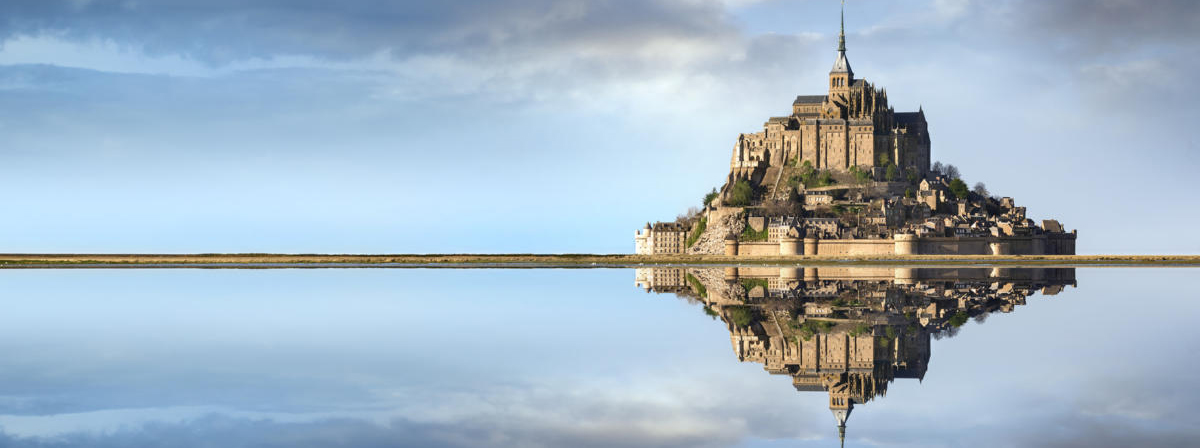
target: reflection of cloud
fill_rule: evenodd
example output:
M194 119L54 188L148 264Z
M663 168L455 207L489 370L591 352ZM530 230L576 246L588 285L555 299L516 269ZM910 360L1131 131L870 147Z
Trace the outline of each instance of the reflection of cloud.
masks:
M418 394L396 408L401 414L374 414L370 411L309 415L279 414L215 413L198 408L193 411L204 413L186 416L187 409L169 410L163 417L154 409L145 410L143 417L125 415L125 421L110 421L108 428L85 426L89 430L72 430L30 437L8 431L0 440L0 446L356 446L547 446L605 447L610 446L730 446L750 437L776 437L829 436L830 420L821 406L811 407L816 413L796 413L792 405L779 408L771 403L792 403L795 398L784 384L781 394L771 383L771 390L709 390L689 386L669 393L622 396L637 390L608 391L596 388L572 390L524 389L499 390L477 395L465 393L431 396ZM755 400L744 395L770 394L780 400ZM39 418L53 421L54 415Z
M1059 418L1041 422L1039 426L1027 427L1015 432L1014 445L1021 446L1064 447L1177 447L1194 445L1196 436L1194 428L1182 427L1157 421L1150 421L1122 418L1104 418L1064 415Z
M820 406L806 406L817 412L800 415L766 405L753 397L712 396L715 407L683 403L667 404L657 400L626 399L615 402L606 397L594 400L584 394L551 396L525 392L523 398L474 397L485 401L471 410L427 419L419 415L381 418L369 416L298 418L294 416L235 416L211 413L176 420L124 425L115 430L75 431L42 437L25 437L8 433L0 435L0 446L29 447L255 446L260 447L350 446L361 447L414 446L445 447L472 446L524 447L695 446L728 446L746 443L750 438L785 439L817 437L828 440L833 435L832 420ZM1010 410L987 415L983 426L973 417L949 424L931 426L918 423L955 417L943 414L929 415L922 412L897 420L883 417L869 425L860 421L849 434L852 441L880 446L954 446L958 443L931 444L932 440L985 440L998 445L1064 447L1152 446L1188 446L1195 431L1177 418L1166 422L1134 415L1077 413L1055 406L1041 410ZM797 396L785 386L777 394L794 400L812 397Z
M398 419L381 425L362 420L335 419L298 423L238 418L210 415L194 420L177 423L152 423L136 428L124 429L110 433L73 433L51 438L25 438L0 435L0 445L39 447L77 446L100 447L192 446L319 447L339 446L356 447L380 447L403 446L437 447L514 446L535 447L684 446L727 446L734 441L699 431L688 434L666 434L635 427L587 427L581 424L575 427L520 427L500 426L493 422L474 421L450 423L424 423Z

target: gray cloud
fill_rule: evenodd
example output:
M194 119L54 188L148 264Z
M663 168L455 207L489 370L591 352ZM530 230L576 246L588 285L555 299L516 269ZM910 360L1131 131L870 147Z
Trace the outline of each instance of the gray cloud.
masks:
M13 0L0 5L4 25L0 29L5 37L49 34L75 39L108 39L156 54L180 54L217 64L252 58L266 58L282 55L309 55L336 59L360 57L387 51L399 56L448 51L487 56L502 48L507 52L542 51L556 47L587 51L614 44L628 50L655 38L703 39L732 30L719 3L710 1L686 2L664 0L556 1L547 0L519 1L462 0L445 2L400 2L369 0L339 2L266 0L162 1L92 0L69 2L47 2L35 0Z
M1092 56L1107 53L1138 50L1147 45L1168 45L1186 48L1195 45L1200 39L1200 3L1189 0L1072 0L1048 1L1025 0L1016 3L1012 9L1020 25L1029 32L1026 37L1052 47L1057 45L1060 52Z

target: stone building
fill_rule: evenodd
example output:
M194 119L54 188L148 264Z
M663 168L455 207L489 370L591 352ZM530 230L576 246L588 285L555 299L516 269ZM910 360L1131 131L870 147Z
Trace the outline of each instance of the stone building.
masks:
M684 224L673 222L659 222L652 225L648 222L645 227L635 233L635 253L644 255L667 254L680 254L685 253L688 234L690 227Z
M776 183L788 162L798 166L808 161L815 169L845 172L854 167L869 171L895 164L903 172L911 169L922 175L928 173L930 165L930 138L923 110L912 112L895 112L888 102L887 92L864 79L856 78L846 56L844 17L837 57L828 77L827 93L822 95L800 95L793 101L791 115L769 118L761 132L739 135L733 150L730 174L723 193L728 194L736 180L745 179L756 185Z

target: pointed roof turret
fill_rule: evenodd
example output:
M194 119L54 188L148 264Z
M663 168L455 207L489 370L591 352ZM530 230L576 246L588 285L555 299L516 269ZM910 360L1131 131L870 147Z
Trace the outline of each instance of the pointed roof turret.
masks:
M852 78L853 74L845 53L846 52L844 28L844 0L842 2L841 25L841 29L839 35L839 44L838 51L839 53L832 70L831 73L849 73Z

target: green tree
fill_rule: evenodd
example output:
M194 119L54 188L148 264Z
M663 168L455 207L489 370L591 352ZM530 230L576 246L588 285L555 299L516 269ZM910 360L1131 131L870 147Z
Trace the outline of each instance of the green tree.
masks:
M747 180L743 179L739 179L734 184L726 204L730 206L744 206L749 205L753 202L754 196L753 188Z
M756 242L767 241L769 237L769 229L765 227L760 231L756 231L751 227L748 224L744 229L743 233L738 237L739 241Z
M728 306L724 308L727 310L730 321L738 327L746 328L753 322L754 316L753 310L746 306Z
M834 182L831 172L827 171L822 171L817 175L816 184L817 187L822 187L832 185Z
M862 184L868 183L871 179L871 175L869 171L863 170L856 166L851 166L849 170L850 174L853 175L857 183Z
M702 298L707 298L707 294L706 287L694 276L690 273L687 273L685 278L687 282L698 295ZM706 313L711 311L711 308L706 307ZM711 315L715 316L715 312Z
M803 184L807 188L815 187L817 183L817 173L809 160L805 160L799 169L799 182Z
M716 188L714 187L711 192L707 193L704 197L703 204L706 208L719 194Z
M811 174L814 170L814 168L811 162L807 160L806 159L800 167L801 172L802 176L806 172Z
M872 327L864 323L860 323L848 332L851 337L855 337L866 334L871 333Z
M893 181L899 178L899 170L898 165L892 164L887 166L885 176L888 181Z
M884 152L879 154L878 159L878 163L880 166L884 166L889 165L891 161L890 158L889 154L886 152Z
M685 242L687 248L689 248L695 244L703 233L705 232L707 224L707 217L702 217L697 223L688 237Z
M920 177L919 172L913 167L909 167L906 171L906 175L909 182L915 185L919 183Z
M966 199L969 194L969 190L966 184L960 178L955 178L950 182L949 187L950 191L959 199Z
M913 189L911 188L907 188L905 192L905 197L908 198L915 198L915 194Z
M959 311L949 319L948 319L947 323L953 327L959 327L965 324L969 318L968 314L962 311Z

